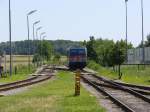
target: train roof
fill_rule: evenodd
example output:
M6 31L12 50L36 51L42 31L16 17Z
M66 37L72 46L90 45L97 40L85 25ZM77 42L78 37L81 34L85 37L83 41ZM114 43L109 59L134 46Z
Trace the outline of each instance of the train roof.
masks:
M69 48L69 50L76 49L86 49L86 47L73 47Z

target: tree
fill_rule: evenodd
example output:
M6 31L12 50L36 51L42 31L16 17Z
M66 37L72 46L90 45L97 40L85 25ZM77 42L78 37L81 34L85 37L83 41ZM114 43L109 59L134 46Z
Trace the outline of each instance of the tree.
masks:
M53 59L53 61L55 64L59 64L60 63L61 55L57 53L56 53Z
M112 54L113 66L118 65L119 74L118 75L120 80L122 78L122 74L120 69L120 65L125 62L126 58L126 41L122 40L118 41L117 41L114 46ZM130 42L127 47L130 48L132 48L132 44Z
M39 54L35 54L33 57L32 63L33 62L35 65L36 63L38 67L39 65L40 60L41 62L41 58Z
M90 39L91 40L86 43L87 52L87 55L89 60L94 60L96 63L98 61L97 56L97 54L94 48L95 40L93 36L91 36Z
M86 42L87 51L88 55L88 59L91 60L96 61L94 62L98 63L103 66L112 66L121 64L125 61L126 57L126 41L122 40L116 42L116 43L112 40L104 39L100 38L95 40L93 36L91 38L90 36L90 41ZM128 43L128 49L132 48L132 44L130 43Z
M86 47L86 46L87 43L85 39L82 43L82 45Z
M145 42L145 46L148 47L150 47L150 34L148 35L147 36L147 41Z
M4 51L0 50L0 56L3 56L3 52Z
M148 34L147 37L147 39L144 43L144 47L150 47L150 34ZM141 40L141 42L138 46L138 48L142 48L143 46L143 42Z
M60 53L62 55L67 55L67 48L73 47L77 47L82 46L82 43L79 41L62 40L57 40L51 41L53 40L47 40L53 47L55 52ZM18 55L27 55L28 53L28 40L23 40L25 41L16 41L12 42L12 53ZM38 44L41 42L38 40L30 40L30 51L31 55L34 55L36 49L36 52L38 48ZM10 51L9 46L9 42L1 42L0 45L0 50L5 51L6 51L6 54L9 54Z
M112 66L112 55L114 43L113 40L104 39L104 41L101 37L100 39L97 39L95 45L95 49L97 53L98 57L98 63L102 65L103 66Z
M40 42L38 46L37 53L38 55L42 57L42 59L47 60L45 61L50 61L53 51L53 48L51 43L45 40L41 42Z

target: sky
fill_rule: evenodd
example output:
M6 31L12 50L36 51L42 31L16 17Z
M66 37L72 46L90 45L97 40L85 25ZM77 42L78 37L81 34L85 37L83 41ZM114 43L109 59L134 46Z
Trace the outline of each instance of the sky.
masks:
M33 39L32 26L35 21L39 20L41 21L36 27L42 26L43 27L39 34L42 32L46 32L46 39L51 40L61 39L78 41L87 40L89 39L89 36L95 36L95 38L101 38L99 37L116 40L125 39L125 0L11 0L12 20L12 41L24 40L27 39L27 25L26 14L32 10L39 10L29 17L30 23L30 39ZM128 0L128 41L131 42L136 46L140 43L141 39L141 9L140 0ZM4 42L9 40L8 9L8 0L0 0L0 42ZM146 37L150 32L150 15L149 11L150 9L149 4L150 6L150 0L144 0L144 37L146 41Z

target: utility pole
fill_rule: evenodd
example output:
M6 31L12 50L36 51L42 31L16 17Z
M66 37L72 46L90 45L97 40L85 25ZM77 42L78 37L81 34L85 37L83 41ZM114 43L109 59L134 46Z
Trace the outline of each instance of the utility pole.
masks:
M142 55L143 53L142 61L144 65L145 63L145 55L144 42L144 23L143 14L144 16L143 11L144 13L143 8L143 0L141 0L141 8L142 22Z
M10 54L10 73L9 71L11 77L12 74L12 42L11 44L12 39L11 30L11 1L9 0L9 40Z
M126 12L126 61L128 64L128 0L125 0Z

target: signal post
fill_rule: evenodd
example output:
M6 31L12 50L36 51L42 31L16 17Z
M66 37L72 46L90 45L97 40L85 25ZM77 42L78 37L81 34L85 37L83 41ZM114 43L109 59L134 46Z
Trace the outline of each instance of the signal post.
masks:
M79 69L76 71L75 80L75 96L79 96L80 94L80 79L81 71Z

